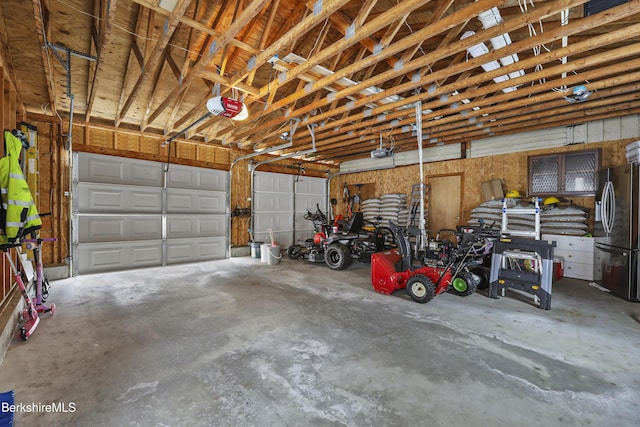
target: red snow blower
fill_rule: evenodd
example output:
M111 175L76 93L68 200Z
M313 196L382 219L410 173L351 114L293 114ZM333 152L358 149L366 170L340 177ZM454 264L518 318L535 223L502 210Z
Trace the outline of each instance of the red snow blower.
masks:
M371 277L374 290L380 293L389 295L395 291L404 288L413 300L420 303L426 303L434 297L450 289L456 294L462 296L468 296L475 292L481 280L479 276L471 272L470 269L481 264L483 256L491 250L493 240L486 238L486 231L482 228L458 236L459 242L458 246L454 247L452 241L446 240L428 242L430 247L420 254L421 262L413 259L409 239L402 228L389 221L389 226L393 233L397 246L395 250L373 253L371 260Z

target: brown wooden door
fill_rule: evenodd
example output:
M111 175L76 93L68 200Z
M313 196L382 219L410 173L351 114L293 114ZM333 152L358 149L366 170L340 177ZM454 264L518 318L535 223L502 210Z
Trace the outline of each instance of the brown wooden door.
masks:
M457 225L460 225L461 217L462 175L448 175L446 176L438 176L428 177L429 190L428 205L428 237L435 237L439 230L446 228L451 229L455 229Z

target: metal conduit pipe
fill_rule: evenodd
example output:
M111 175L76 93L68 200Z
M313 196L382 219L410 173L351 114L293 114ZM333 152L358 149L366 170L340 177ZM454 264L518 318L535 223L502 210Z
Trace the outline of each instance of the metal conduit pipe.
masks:
M73 207L74 189L73 185L74 179L73 142L73 127L74 107L75 105L73 93L70 98L69 129L67 134L66 149L68 153L68 184L69 188L68 207L68 213L70 221L67 253L69 270L69 277L73 277L74 261L74 242L73 238L74 234ZM62 124L60 129L62 133Z
M289 140L287 143L272 147L269 148L263 151L255 152L244 155L234 159L230 166L229 170L227 206L231 206L232 171L232 169L240 161L267 154L276 151L291 147L293 143L293 134L297 126L297 122L293 125L292 121L290 121L290 127L291 131L289 135ZM229 243L228 248L228 256L231 257L231 247L232 249L231 237L232 231L231 218L229 218L228 225L228 239ZM251 226L253 221L253 214L251 214ZM253 170L251 170L252 181L253 179ZM251 203L253 200L253 195L251 195ZM230 211L226 213L230 216Z
M250 186L251 190L251 199L253 202L254 194L254 174L257 168L265 164L272 163L281 160L297 156L301 156L313 153L317 151L315 138L314 125L306 125L309 131L312 139L312 148L298 152L292 153L285 155L269 159L259 162L252 167L251 174ZM250 218L251 224L253 229L254 215L254 211L255 210L251 209ZM293 229L294 237L295 242L295 220L293 222L294 231ZM295 207L293 214L295 219ZM290 138L294 137L291 133Z

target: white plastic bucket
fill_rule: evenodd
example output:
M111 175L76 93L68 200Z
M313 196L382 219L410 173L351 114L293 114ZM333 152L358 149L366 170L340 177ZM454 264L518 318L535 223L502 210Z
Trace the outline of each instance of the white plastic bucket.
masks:
M277 245L269 245L268 248L268 253L269 255L268 260L268 264L271 265L279 265L282 258L280 247Z
M269 249L270 245L266 243L264 243L260 245L261 262L267 263L269 259Z

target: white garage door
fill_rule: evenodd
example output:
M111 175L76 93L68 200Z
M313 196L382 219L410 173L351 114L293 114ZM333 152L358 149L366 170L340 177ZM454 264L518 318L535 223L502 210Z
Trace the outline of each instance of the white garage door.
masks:
M255 172L254 180L253 225L254 236L255 240L270 243L271 239L267 230L272 230L275 242L282 248L286 248L299 240L304 240L313 236L313 225L311 221L304 219L304 214L309 210L315 213L317 204L326 215L326 179L320 178L261 172Z
M228 245L227 230L229 215L227 204L228 172L177 165L168 165L161 163L84 153L74 153L73 208L72 222L73 236L73 275L84 274L226 258Z

